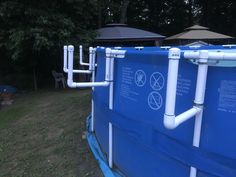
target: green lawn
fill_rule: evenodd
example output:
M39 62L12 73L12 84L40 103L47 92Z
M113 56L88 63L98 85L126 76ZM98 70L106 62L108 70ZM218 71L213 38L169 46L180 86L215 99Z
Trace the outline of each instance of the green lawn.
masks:
M82 135L85 130L85 120L90 111L90 92L85 90L80 91L76 90L64 90L56 91L40 91L35 93L21 94L16 96L13 105L4 107L0 110L0 177L85 177L100 177L102 176L97 164L92 155L85 139L82 138Z

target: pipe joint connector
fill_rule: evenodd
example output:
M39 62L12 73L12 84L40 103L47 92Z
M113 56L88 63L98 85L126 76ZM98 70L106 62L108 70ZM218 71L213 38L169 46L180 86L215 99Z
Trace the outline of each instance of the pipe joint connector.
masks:
M204 104L200 103L195 103L194 101L193 107L202 109L204 106Z
M106 48L105 52L106 54L107 59L108 58L112 58L112 50L110 48Z
M199 57L198 64L207 64L209 56L208 50L201 50L199 53Z
M74 50L74 46L73 45L69 45L68 47L68 51L71 52L75 51Z
M93 54L93 47L89 47L89 54Z
M170 60L179 60L180 59L181 51L179 48L172 48L169 50L168 57Z
M173 129L176 128L175 117L175 115L170 115L164 114L164 124L165 128L169 129Z

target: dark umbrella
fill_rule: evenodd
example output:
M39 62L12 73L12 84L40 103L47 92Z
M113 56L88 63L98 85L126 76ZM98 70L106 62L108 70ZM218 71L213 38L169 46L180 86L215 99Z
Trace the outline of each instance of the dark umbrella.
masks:
M96 41L100 42L107 41L113 41L111 42L118 41L156 41L165 38L165 36L147 31L146 31L139 29L129 27L125 24L107 24L106 27L98 29L97 32L98 32L98 36L96 39Z
M218 33L210 31L209 32L209 28L197 25L194 25L194 26L187 28L186 28L184 32L171 36L165 39L166 40L201 40L208 39L206 40L219 39L232 39L233 37Z

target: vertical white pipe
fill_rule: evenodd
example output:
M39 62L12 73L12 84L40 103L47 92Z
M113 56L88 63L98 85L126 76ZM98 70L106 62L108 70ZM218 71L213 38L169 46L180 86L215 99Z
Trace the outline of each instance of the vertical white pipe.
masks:
M80 65L83 65L83 48L81 44L79 47L79 52L80 56L79 59Z
M68 47L66 46L64 46L64 52L63 65L63 69L65 73L67 70L67 62L68 58L67 57L68 51Z
M92 96L91 105L91 130L93 133L95 128L94 124L95 125L94 119L95 121L94 106L94 101ZM92 56L92 79L91 77L92 82L95 82L95 49ZM94 91L94 87L92 87L92 94Z
M105 80L110 82L109 93L109 109L113 109L113 80L114 72L114 57L112 57L112 50L109 48L107 48L106 51L106 67ZM109 163L109 167L112 168L113 166L113 146L112 148L113 142L113 135L112 124L113 123L109 122L109 155L108 159Z
M109 167L112 168L113 168L113 150L112 152L113 148L113 142L112 144L113 140L113 134L112 127L113 129L112 124L112 123L109 122Z
M80 57L79 61L80 65L87 66L89 66L89 63L85 63L83 60L83 48L81 44L79 47L80 51L79 49L80 53L79 51L80 55Z
M207 75L208 67L207 63L208 57L208 51L206 50L202 50L199 54L199 63L198 70L197 83L196 88L194 104L198 104L201 106L204 102L205 93L206 87ZM197 115L196 113L195 120L194 130L193 141L193 146L198 147L199 147L200 144L201 134L202 119L203 113L203 107L202 109ZM197 175L197 170L195 167L191 167L190 170L190 177L196 177Z
M106 66L105 79L106 81L110 81L111 80L110 78L111 70L110 72L111 68L111 58L112 50L110 48L106 48Z
M113 94L114 90L114 58L110 58L111 62L110 60L110 78L111 82L110 80L109 95L109 109L111 110L113 109L113 105L114 93Z
M180 54L180 49L176 48L172 48L169 50L169 54L168 56L169 60L168 71L167 85L166 98L165 112L164 119L164 123L165 127L169 128L173 128L173 127L175 124L175 113L176 95L177 85L178 73Z
M169 58L168 72L167 85L166 100L165 113L169 115L174 115L175 113L176 94L177 86L178 73L180 54L180 49L176 48L173 48L169 50L169 54L168 58Z
M175 113L176 95L177 86L178 70L179 60L169 60L168 75L167 83L167 87L166 102L165 113L169 115L174 115Z
M92 68L92 62L93 48L91 47L89 47L89 69L91 72Z
M74 46L70 45L68 47L68 79L67 81L68 85L72 85L73 81L73 60Z
M194 132L193 139L193 146L198 147L199 147L200 143L201 129L202 121L202 117L203 111L202 111L196 115L195 118ZM191 167L190 170L190 177L196 177L197 175L197 169L195 167Z
M113 102L114 92L113 94L114 90L114 83L112 82L110 82L109 91L109 109L112 110L113 108Z
M203 104L205 95L206 83L208 67L207 63L208 55L208 51L206 50L202 50L201 52L200 50L199 61L198 72L196 88L195 97L194 103L197 104Z

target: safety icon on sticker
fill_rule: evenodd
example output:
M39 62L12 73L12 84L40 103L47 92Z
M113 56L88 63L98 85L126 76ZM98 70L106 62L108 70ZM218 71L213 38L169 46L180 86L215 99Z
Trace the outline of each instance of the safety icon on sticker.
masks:
M161 90L164 86L165 81L163 75L159 72L155 72L151 75L150 80L150 85L153 90L157 90L157 91Z
M144 71L142 70L137 70L135 73L135 82L138 87L141 87L145 85L146 81L146 75Z
M152 91L148 96L148 104L151 109L156 110L157 110L161 108L163 103L162 98L162 97L158 92L154 91Z

